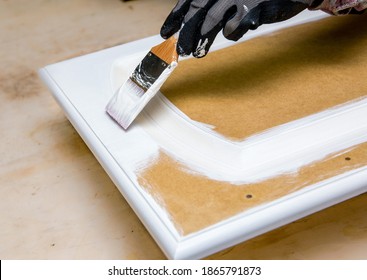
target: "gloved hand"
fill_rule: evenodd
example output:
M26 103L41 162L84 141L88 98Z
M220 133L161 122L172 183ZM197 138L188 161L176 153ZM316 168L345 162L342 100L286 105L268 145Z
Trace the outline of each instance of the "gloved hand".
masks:
M242 37L249 29L253 30L262 24L272 23L282 21L291 18L303 10L309 7L311 0L179 0L177 4L166 20L161 29L161 36L166 39L173 35L181 29L178 40L177 49L179 55L190 55L191 53L196 57L202 57L206 55L214 40L217 34L223 29L224 36L228 39L236 41Z

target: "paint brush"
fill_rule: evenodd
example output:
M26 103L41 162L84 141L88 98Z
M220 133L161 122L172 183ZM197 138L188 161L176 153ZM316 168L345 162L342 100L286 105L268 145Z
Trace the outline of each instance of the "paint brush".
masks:
M128 79L120 88L107 105L106 108L107 113L118 123L126 130L151 99L159 90L177 65L178 59L178 55L176 50L177 36L174 35L162 43L153 47L136 68Z

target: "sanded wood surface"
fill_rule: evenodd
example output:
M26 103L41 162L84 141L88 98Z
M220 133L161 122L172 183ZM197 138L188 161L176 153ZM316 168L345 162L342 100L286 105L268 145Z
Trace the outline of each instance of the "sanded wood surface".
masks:
M45 65L134 40L156 34L175 1L171 0L142 0L123 3L119 0L72 0L62 1L24 0L12 1L0 0L0 128L1 134L0 157L0 259L163 259L164 255L64 115L62 111L38 77L36 70ZM367 194L365 194L209 257L211 259L367 259Z

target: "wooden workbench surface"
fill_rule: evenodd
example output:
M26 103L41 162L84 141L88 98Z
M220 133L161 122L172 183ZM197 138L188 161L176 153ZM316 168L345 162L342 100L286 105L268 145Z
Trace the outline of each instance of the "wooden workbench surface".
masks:
M0 259L164 259L164 255L76 132L37 75L37 70L45 65L134 40L157 34L162 23L174 4L175 0L144 0L125 2L118 0L14 1L0 0L0 128L1 134L0 157ZM209 259L367 259L367 193L226 250L209 257Z

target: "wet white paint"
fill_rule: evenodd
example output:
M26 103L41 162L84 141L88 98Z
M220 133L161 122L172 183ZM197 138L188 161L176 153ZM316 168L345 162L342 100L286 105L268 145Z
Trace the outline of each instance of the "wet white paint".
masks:
M156 149L141 155L140 162L150 161L152 154L156 154L159 149L164 151L177 161L193 172L214 180L229 182L233 184L239 184L254 183L284 174L294 173L304 166L367 141L367 98L360 99L271 129L250 137L241 141L234 141L215 132L213 124L205 124L192 120L171 103L161 92L147 105L136 124L149 135L151 143Z
M284 174L297 172L301 167L367 141L367 98L350 103L301 119L274 128L246 139L240 142L233 141L215 132L208 127L192 121L161 95L150 104L145 112L145 121L139 123L154 139L157 144L174 158L192 170L211 179L239 184L254 183Z

